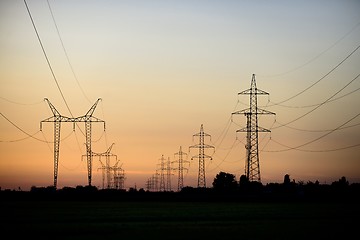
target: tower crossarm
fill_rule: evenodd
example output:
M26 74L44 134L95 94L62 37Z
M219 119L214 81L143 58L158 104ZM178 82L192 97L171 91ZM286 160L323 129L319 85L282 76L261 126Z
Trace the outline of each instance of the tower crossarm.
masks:
M100 100L101 102L101 98L98 98L97 100L93 105L88 111L85 116L92 116L95 110L97 105L99 102Z
M198 136L196 137L203 136L211 137L211 135L204 132L200 132L193 135L193 137L194 137Z
M246 108L248 109L245 109L231 113L233 114L231 115L236 114L252 115L255 114L259 115L261 114L265 115L266 114L275 115L275 113L268 111L263 109L257 108L255 112L252 112L250 108Z
M48 99L49 98L44 98L44 99L48 104L50 108L53 113L54 116L61 116L61 115L58 110L54 107Z
M42 130L42 123L47 122L71 122L75 123L75 118L65 117L67 116L55 115L57 116L52 116L41 121L40 124L40 130Z
M53 114L54 115L45 119L40 122L40 130L42 130L42 123L45 122L75 122L76 118L64 116L62 116L56 108L51 103L47 98L43 99L47 102Z
M268 129L266 129L258 126L256 130L255 128L255 132L272 132ZM246 128L242 128L235 131L237 132L247 132L248 130L248 128L244 127Z
M208 159L212 160L212 157L209 155L204 154L202 155L198 155L192 156L191 160L192 159L193 160L195 158L210 158Z
M238 93L238 95L248 95L252 94L261 95L269 95L269 93L259 89L255 88L253 89L248 89Z
M189 147L190 148L214 148L216 147L206 144L198 144L194 145Z

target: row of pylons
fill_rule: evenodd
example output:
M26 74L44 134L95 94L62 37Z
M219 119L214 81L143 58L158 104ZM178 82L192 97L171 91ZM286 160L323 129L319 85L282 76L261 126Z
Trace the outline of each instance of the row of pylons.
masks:
M88 185L92 186L92 165L94 156L98 156L101 164L100 168L103 172L103 188L108 188L123 189L125 177L124 170L118 166L119 162L116 155L110 153L113 143L108 150L102 153L94 153L91 148L91 140L92 122L103 123L105 128L105 121L93 116L96 106L101 99L99 98L85 115L78 117L67 117L60 114L47 98L45 98L53 114L54 115L40 122L40 131L42 128L42 123L47 122L54 122L54 187L57 187L59 157L60 149L60 131L62 122L72 122L75 131L75 125L81 122L85 122L86 154L82 156L87 158ZM265 91L258 89L256 85L255 74L253 74L250 88L238 93L238 95L249 95L250 99L249 108L239 111L233 112L232 115L237 114L242 114L246 116L246 126L236 132L247 132L245 149L246 147L245 175L249 181L257 181L261 183L258 138L258 132L270 132L270 130L263 128L258 125L258 115L275 114L274 113L257 107L257 95L269 95ZM175 161L171 162L169 157L167 161L162 154L160 161L160 166L155 173L146 183L147 190L152 191L171 191L171 177L173 170L178 170L178 192L183 186L184 170L189 170L182 165L189 162L182 158L187 154L182 151L181 145L179 151L175 154L179 158ZM206 188L205 167L205 159L213 160L210 155L205 154L205 148L216 148L205 143L205 137L212 137L205 132L201 123L200 131L192 136L199 138L199 143L191 146L188 148L198 148L199 152L190 159L199 159L197 188ZM110 161L111 157L115 157L115 164L111 166ZM178 163L177 168L171 167L171 163ZM101 161L101 157L105 157L105 164Z

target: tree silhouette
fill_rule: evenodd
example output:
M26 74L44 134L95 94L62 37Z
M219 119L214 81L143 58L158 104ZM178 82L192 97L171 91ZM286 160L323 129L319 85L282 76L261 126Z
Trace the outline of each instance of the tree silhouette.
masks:
M218 173L214 179L213 183L213 187L215 190L222 191L231 191L236 190L238 185L235 178L235 175L229 173L221 172L219 173Z
M245 187L248 183L249 181L247 177L245 176L247 175L241 175L239 184L241 188L242 187Z
M290 183L290 175L289 174L285 174L284 179L284 184L289 185Z

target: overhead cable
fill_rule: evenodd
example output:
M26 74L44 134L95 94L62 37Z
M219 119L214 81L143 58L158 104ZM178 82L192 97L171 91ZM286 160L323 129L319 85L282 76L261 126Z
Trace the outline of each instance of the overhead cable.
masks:
M83 95L87 100L89 103L91 102L85 93L82 87L81 86L76 74L75 73L74 69L70 61L70 59L67 52L58 28L53 12L49 2L49 0L47 0L48 5L53 21L54 24L57 32L58 37L59 37L62 47L63 50L70 68L75 79Z
M358 75L349 82L342 88L336 92L336 93L331 96L326 100L311 110L304 114L284 124L279 124L281 125L273 128L271 129L276 129L282 127L286 125L288 125L306 116L314 111L323 105L327 103L334 97L343 90L349 85L357 79L360 75L359 73Z
M272 138L271 141L272 141L282 146L287 148L288 149L278 150L273 150L275 151L267 150L262 150L265 152L282 152L290 150L294 150L306 152L330 152L343 150L352 148L360 146L360 143L358 144L351 145L337 148L329 149L324 149L312 150L300 149L296 147L295 148L284 144L277 141Z
M351 28L351 30L344 35L333 44L320 53L303 64L292 69L281 73L271 75L263 76L264 77L276 77L284 75L295 71L309 64L317 59L325 53L334 47L340 42L353 32L354 30L360 26L360 22L358 22L355 26Z
M298 96L315 86L317 84L329 75L335 70L348 59L352 55L360 48L360 45L359 45L349 54L339 63L328 72L325 75L315 82L308 87L296 94L291 97L288 98L282 101L275 103L274 103L271 105L268 106L271 107L269 106L279 105L292 99L293 99Z
M47 62L48 66L50 70L54 80L60 93L63 100L68 110L72 117L73 117L73 115L66 100L58 82L47 55L45 49L43 45L40 37L35 24L28 6L26 0L24 0L25 5L30 18L34 29L38 40L40 44L41 48Z
M303 151L303 149L300 149L300 148L315 142L321 139L338 130L353 120L360 116L360 113L358 113L358 114L348 120L337 127L326 133L312 140L302 144L295 147L291 147L287 146L286 145L287 149L271 151L272 150L262 150L265 152L282 152L292 150L296 150ZM359 146L357 145L353 145L352 147ZM284 143L283 146L285 146ZM304 151L306 151L305 149Z

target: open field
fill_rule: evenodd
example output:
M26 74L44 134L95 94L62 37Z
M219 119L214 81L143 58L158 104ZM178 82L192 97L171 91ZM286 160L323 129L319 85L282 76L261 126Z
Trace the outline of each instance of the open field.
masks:
M49 200L45 201L37 200L19 201L1 201L1 216L2 220L1 231L3 235L18 237L24 236L39 239L138 239L221 239L234 236L238 239L346 239L358 235L360 208L358 203L334 202L323 203L319 202L259 202L255 203L247 202L210 202L138 201L63 201Z

